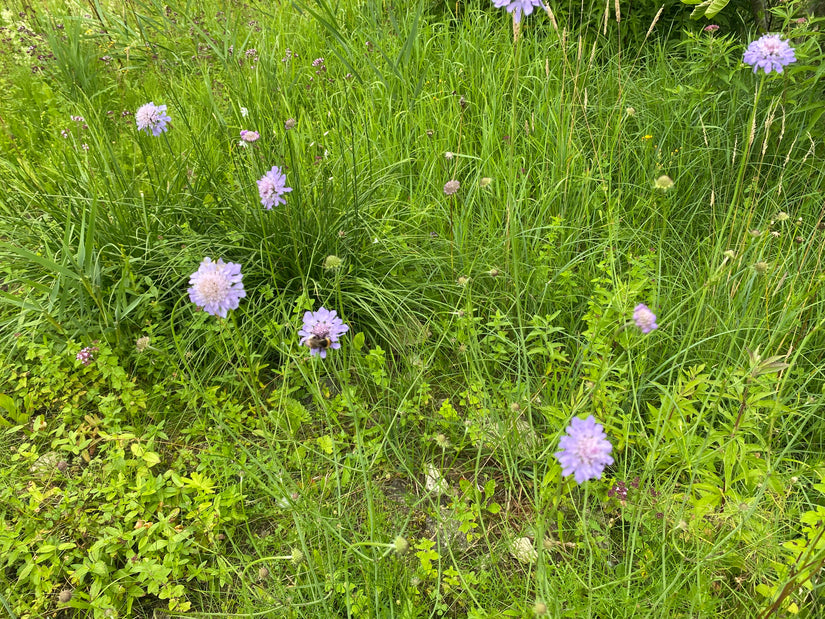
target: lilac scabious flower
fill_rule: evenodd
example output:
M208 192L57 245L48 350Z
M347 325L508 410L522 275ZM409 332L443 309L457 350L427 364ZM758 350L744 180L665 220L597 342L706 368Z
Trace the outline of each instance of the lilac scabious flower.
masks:
M493 0L494 6L498 8L505 8L509 12L513 14L514 20L516 23L520 22L522 13L525 15L530 15L535 7L543 6L541 0Z
M287 203L283 197L284 194L293 190L285 185L286 180L285 176L279 167L273 166L262 178L257 181L262 204L267 210L271 210L274 206Z
M562 476L573 474L576 483L580 484L590 479L598 479L602 474L606 466L613 464L614 460L609 454L612 450L612 445L607 439L602 425L597 423L592 415L584 420L576 417L572 418L570 425L566 429L567 434L561 437L559 444L560 451L554 454L557 459L562 466Z
M155 106L152 101L140 107L135 113L135 117L138 130L141 130L156 137L168 130L167 125L171 119L166 113L167 107L166 105Z
M85 366L89 366L94 359L94 354L98 351L98 347L85 347L77 353L76 358L79 361Z
M639 304L634 308L633 319L637 327L645 334L646 334L658 328L655 314L644 304Z
M751 42L743 57L744 62L752 66L755 74L760 67L767 74L774 70L778 73L782 73L784 67L796 61L794 49L778 35L767 34L755 41Z
M241 142L239 143L243 146L246 146L248 144L253 143L260 138L260 134L257 131L241 130L240 133Z
M444 193L449 196L453 195L460 189L460 185L459 181L455 180L449 180L444 186Z
M228 310L237 309L240 299L247 296L242 283L241 265L234 263L224 263L221 258L215 264L209 257L205 257L198 270L190 276L190 287L187 291L192 302L209 314L226 318Z
M349 326L343 323L335 310L330 311L322 307L315 312L305 312L303 319L303 328L297 333L301 337L300 344L310 347L310 355L319 355L322 359L326 358L327 349L340 349L338 338L349 330Z

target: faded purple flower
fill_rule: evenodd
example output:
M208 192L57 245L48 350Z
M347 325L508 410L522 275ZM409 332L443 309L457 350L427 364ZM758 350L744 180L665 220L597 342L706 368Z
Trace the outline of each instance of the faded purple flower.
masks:
M326 358L327 349L340 349L338 338L349 330L349 326L344 324L335 310L330 311L322 307L315 312L305 312L303 319L303 328L297 333L301 337L300 344L310 347L310 355L319 355L322 359Z
M262 204L267 210L271 210L274 206L287 203L283 197L284 194L293 190L285 185L286 180L285 176L279 167L273 166L262 178L257 181Z
M455 180L449 180L444 186L444 193L449 196L455 194L459 189L460 185L459 181Z
M644 304L639 304L634 308L633 319L637 327L645 334L646 334L658 328L655 314Z
M77 353L76 358L79 361L85 366L89 366L94 359L94 353L98 352L98 347L85 347Z
M138 130L141 130L156 137L168 130L167 125L171 119L166 113L167 107L166 105L155 106L152 101L140 107L135 113L135 117Z
M525 15L529 15L533 12L534 8L542 6L541 0L493 0L494 6L498 8L505 8L508 12L513 14L514 20L516 23L520 22L522 13Z
M751 42L743 57L744 62L752 66L755 74L760 67L767 74L774 70L778 73L782 73L784 67L796 61L794 49L778 35L767 34L755 41Z
M312 65L314 67L321 67L324 65L325 61L324 57L320 57L313 60Z
M285 121L284 125L286 130L288 131L293 129L296 125L296 121L294 118L290 118Z
M612 450L612 445L607 439L602 425L597 423L592 415L583 420L574 416L566 430L567 434L561 437L559 443L560 451L554 454L557 459L562 466L562 476L573 474L576 483L580 484L590 479L599 479L607 465L613 464L614 460L609 454Z
M205 257L198 270L190 276L190 287L187 291L192 302L209 314L226 318L228 310L237 309L240 299L247 296L242 283L241 265L234 263L224 263L221 258L215 264L209 257Z
M85 119L81 116L71 115L70 117L72 121L79 123L84 123Z
M241 130L240 135L241 140L240 143L241 146L246 146L256 141L260 138L260 134L257 131Z

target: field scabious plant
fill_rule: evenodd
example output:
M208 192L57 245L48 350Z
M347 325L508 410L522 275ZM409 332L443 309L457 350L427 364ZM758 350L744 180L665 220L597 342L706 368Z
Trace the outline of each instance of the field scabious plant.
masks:
M135 113L135 119L138 130L143 131L157 137L168 130L168 125L172 118L166 114L167 106L163 105L156 106L152 101L140 107Z
M292 191L292 188L286 186L286 176L278 166L273 166L262 178L257 181L261 202L265 209L270 210L275 206L287 203L283 196L287 193Z
M240 299L247 295L243 285L240 265L232 262L225 263L220 258L216 263L206 256L197 270L190 278L190 287L187 291L192 302L209 314L225 318L229 310L237 309Z

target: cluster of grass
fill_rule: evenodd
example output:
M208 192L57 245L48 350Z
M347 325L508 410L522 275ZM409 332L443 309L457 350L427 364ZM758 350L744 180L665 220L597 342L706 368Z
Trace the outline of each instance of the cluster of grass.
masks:
M508 14L485 4L375 3L248 4L219 0L166 4L149 0L80 3L52 0L45 6L13 5L0 17L0 347L0 612L15 617L88 616L457 617L820 616L819 571L825 560L823 393L825 244L821 26L792 1L777 9L772 22L793 43L799 60L781 75L755 75L740 62L748 33L730 31L735 5L715 33L680 21L689 9L648 7L619 21L612 6L564 6L524 19L516 37ZM576 485L553 455L570 418L592 415L605 426L615 460L600 479ZM246 296L226 320L197 311L186 293L189 279L205 256L241 264ZM323 361L298 342L302 315L323 306L337 311L351 329ZM264 211L255 181L274 165L282 168L292 189L283 205ZM169 107L170 129L156 138L136 130L134 111L149 101ZM660 328L642 335L630 317L639 302L655 311ZM261 139L245 148L237 142L242 129L259 131ZM85 346L96 349L88 366L75 357Z

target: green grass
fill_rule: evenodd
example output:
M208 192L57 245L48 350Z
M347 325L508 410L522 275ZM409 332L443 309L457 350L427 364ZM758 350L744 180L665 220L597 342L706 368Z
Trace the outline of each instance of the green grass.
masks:
M0 48L0 301L0 426L0 599L10 616L532 617L541 603L552 617L747 617L821 614L823 431L823 166L818 24L778 23L797 49L798 62L781 76L756 76L739 61L749 33L705 34L674 5L647 33L658 7L602 24L603 7L554 6L559 32L543 13L528 18L516 44L508 15L485 4L257 4L136 1L13 7ZM605 426L616 459L600 479L577 486L552 456L571 417L592 415ZM225 321L194 310L185 290L205 255L241 264L247 296ZM304 312L323 306L336 309L351 329L325 361L310 356L296 336ZM264 211L254 182L274 165L284 168L292 190L285 205ZM136 131L132 112L148 101L167 105L172 127L157 139ZM643 336L630 320L637 303L652 307L661 328ZM240 129L257 129L262 138L248 149L238 146ZM101 349L87 368L74 358L85 345ZM520 538L528 538L535 554L517 559ZM675 180L668 192L654 187L662 174ZM329 254L344 260L339 269L323 268ZM628 484L627 501L614 496L617 482ZM408 553L394 552L398 535L409 541ZM444 196L450 179L461 182L456 196ZM735 23L736 7L727 7L723 23Z

